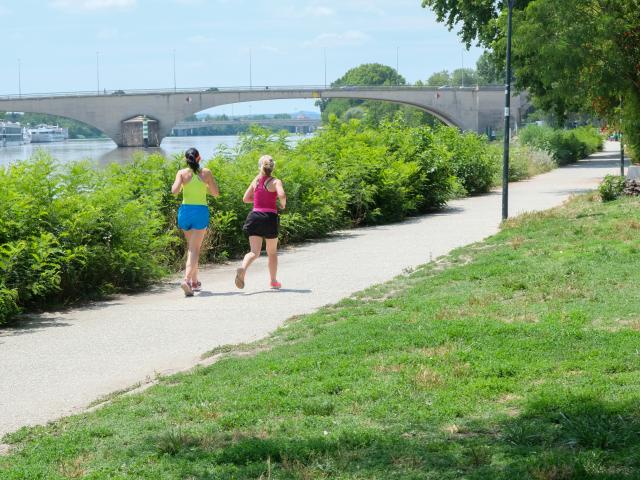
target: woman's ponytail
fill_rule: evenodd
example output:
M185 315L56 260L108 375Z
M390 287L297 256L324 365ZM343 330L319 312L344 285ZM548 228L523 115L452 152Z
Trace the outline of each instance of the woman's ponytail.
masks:
M197 149L193 148L189 148L185 153L185 157L188 167L192 169L193 172L197 174L201 168L199 163L200 155Z
M264 176L270 176L275 168L275 162L270 155L263 155L259 160L258 164L260 170L260 174Z

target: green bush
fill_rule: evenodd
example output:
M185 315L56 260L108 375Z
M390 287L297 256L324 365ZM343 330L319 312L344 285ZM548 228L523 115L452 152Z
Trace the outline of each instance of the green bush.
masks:
M602 149L603 139L593 127L582 127L572 130L559 130L546 126L530 125L520 130L519 137L520 143L549 153L559 165L563 165L574 162L589 155L594 152Z
M514 144L510 146L509 165L509 181L520 181L549 171L557 167L557 163L553 159L547 152L525 145ZM502 178L503 149L502 145L494 144L492 146L494 162L496 162L495 185L501 184Z
M494 150L487 148L487 140L474 133L468 132L461 135L457 129L450 127L441 127L436 132L436 141L451 153L450 160L452 172L469 195L479 194L488 192L494 184L494 178L498 168Z
M31 160L17 163L0 170L0 201L4 208L0 212L0 323L6 320L20 308L32 308L54 303L62 303L119 290L142 288L167 273L168 258L176 237L167 226L162 204L170 201L166 192L169 172L175 176L175 169L160 156L137 157L127 166L114 165L105 170L97 170L83 162L62 166L43 152L39 152Z
M0 291L0 324L20 310L66 303L111 292L138 289L183 266L184 241L175 224L180 198L170 194L170 187L183 161L179 158L166 159L158 155L136 155L128 165L113 165L101 170L86 161L61 165L42 151L29 160L0 169ZM253 127L234 149L221 149L208 163L220 187L221 197L209 199L213 224L203 249L203 261L214 261L234 257L248 249L242 226L251 206L242 202L243 193L257 172L257 159L264 153L273 155L277 163L276 173L287 187L287 208L281 215L281 243L321 237L339 228L399 221L408 216L436 210L461 191L473 194L489 190L497 168L494 152L484 138L446 127L437 129L427 126L407 127L400 115L373 128L356 119L343 123L334 118L316 135L291 148L285 135Z
M602 199L605 202L615 200L623 194L625 186L625 177L612 175L606 175L599 187L599 191Z

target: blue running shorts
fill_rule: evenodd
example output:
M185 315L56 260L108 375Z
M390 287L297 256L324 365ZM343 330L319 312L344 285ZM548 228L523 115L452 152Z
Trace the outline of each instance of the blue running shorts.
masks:
M202 230L207 228L209 224L209 208L205 205L186 205L184 204L179 207L177 221L178 227L183 230Z

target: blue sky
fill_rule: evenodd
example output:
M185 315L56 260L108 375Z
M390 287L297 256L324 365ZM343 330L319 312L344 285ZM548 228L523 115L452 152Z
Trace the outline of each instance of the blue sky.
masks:
M435 71L473 66L482 50L466 51L455 34L436 22L433 13L420 7L420 0L24 0L0 0L0 27L4 44L0 94L18 93L18 59L20 59L22 93L96 90L97 84L96 51L99 55L100 88L115 89L168 88L173 86L173 54L176 59L176 83L179 88L210 86L245 86L249 84L249 59L251 51L252 85L320 85L324 83L324 51L327 57L327 79L329 83L361 63L378 62L395 67L397 51L399 71L410 82L426 78ZM235 105L232 113L239 114L313 109L313 101L296 100ZM216 112L231 113L232 107L219 107Z

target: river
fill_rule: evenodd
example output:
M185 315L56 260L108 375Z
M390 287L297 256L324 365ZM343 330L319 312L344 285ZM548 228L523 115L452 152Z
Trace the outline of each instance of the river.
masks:
M166 156L170 156L182 152L191 147L197 148L204 159L211 158L218 148L223 145L230 147L235 147L239 141L239 136L194 136L190 137L168 137L163 140L160 148L118 148L111 139L67 140L63 142L31 144L18 146L0 147L0 167L19 160L28 159L37 149L43 149L47 151L54 157L62 162L70 162L85 159L93 160L99 165L106 165L110 163L124 163L130 160L134 152L160 153ZM305 137L297 135L290 135L290 143L295 143Z

